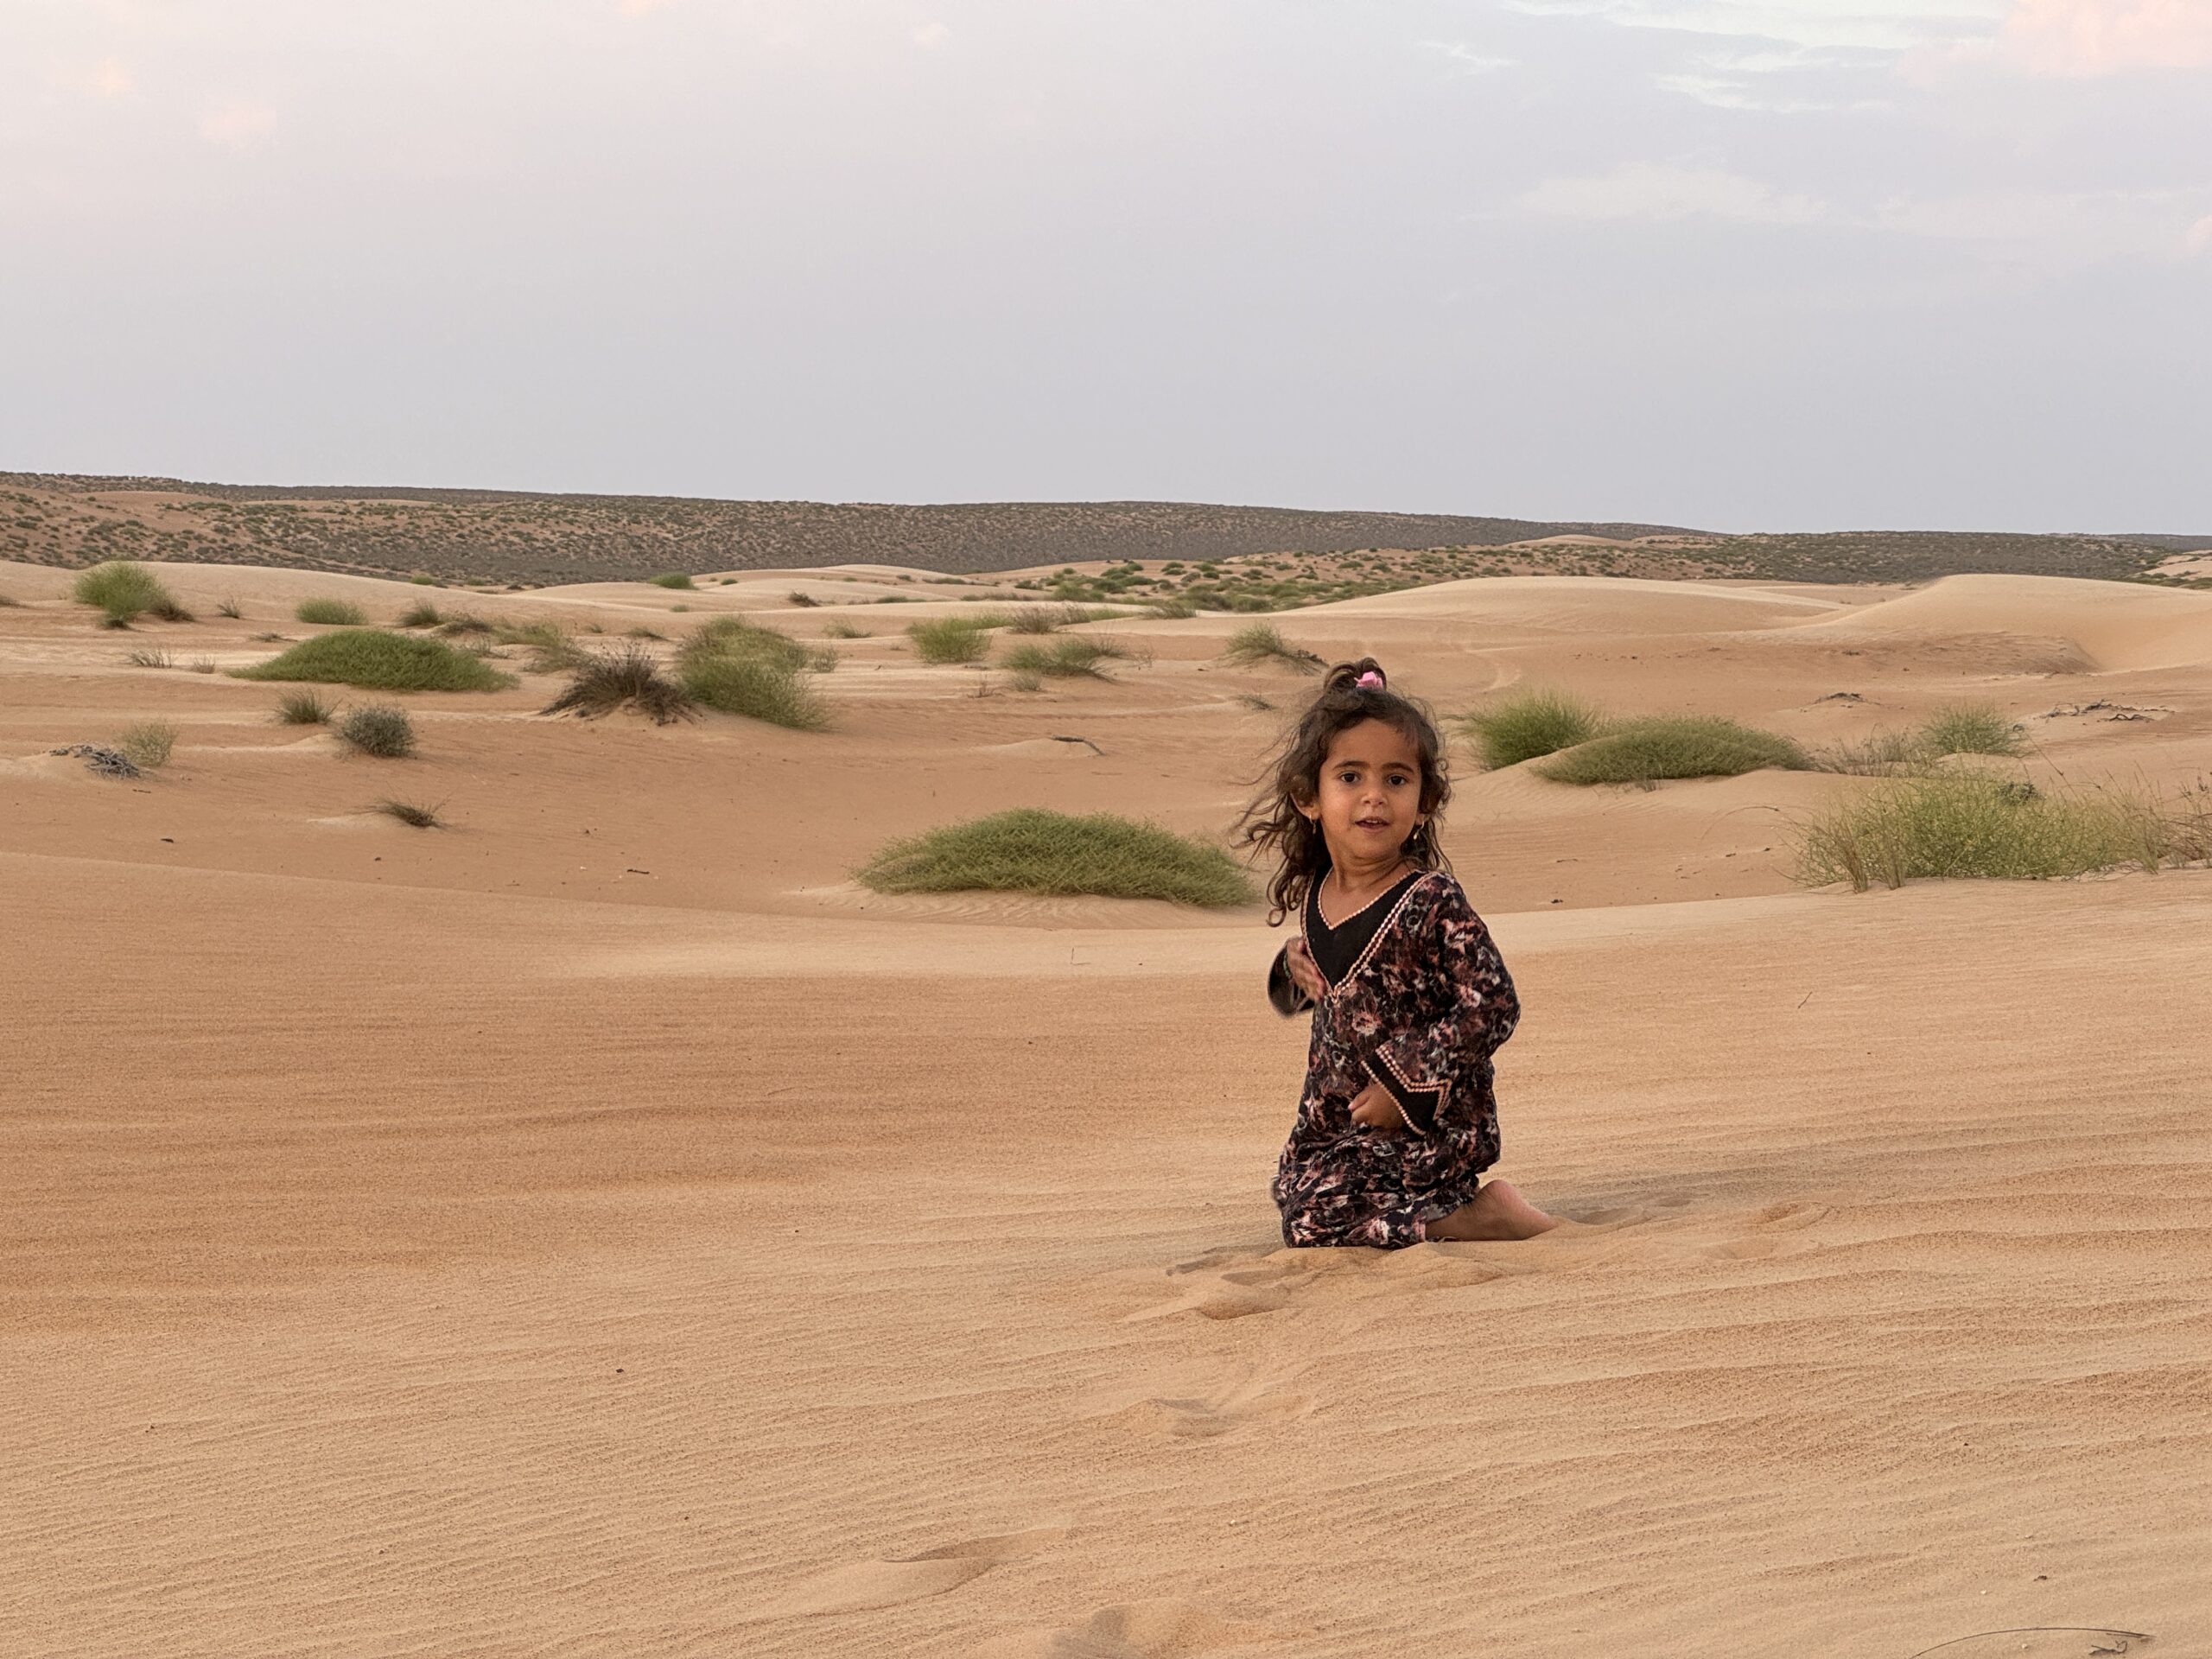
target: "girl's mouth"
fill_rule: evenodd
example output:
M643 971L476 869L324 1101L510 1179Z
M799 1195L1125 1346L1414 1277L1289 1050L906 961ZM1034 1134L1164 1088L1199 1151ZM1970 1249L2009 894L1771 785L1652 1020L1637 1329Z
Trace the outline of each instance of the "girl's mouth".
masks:
M1364 817L1354 820L1355 827L1373 830L1388 829L1390 822L1386 819L1370 817Z

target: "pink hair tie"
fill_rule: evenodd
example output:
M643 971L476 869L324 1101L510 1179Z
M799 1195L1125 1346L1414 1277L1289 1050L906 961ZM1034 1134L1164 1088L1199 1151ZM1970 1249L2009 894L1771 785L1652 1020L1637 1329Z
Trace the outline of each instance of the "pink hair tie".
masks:
M1356 686L1362 688L1370 686L1380 688L1386 684L1383 677L1378 671L1370 670L1363 672L1358 676L1355 683Z

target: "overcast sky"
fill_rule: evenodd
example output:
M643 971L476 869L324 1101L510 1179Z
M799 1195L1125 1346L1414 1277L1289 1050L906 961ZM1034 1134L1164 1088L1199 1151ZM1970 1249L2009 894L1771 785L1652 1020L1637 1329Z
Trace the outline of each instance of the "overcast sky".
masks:
M882 501L1132 498L1661 521L1721 528L2212 529L2212 0L0 0L0 469L151 473L234 481L388 483Z

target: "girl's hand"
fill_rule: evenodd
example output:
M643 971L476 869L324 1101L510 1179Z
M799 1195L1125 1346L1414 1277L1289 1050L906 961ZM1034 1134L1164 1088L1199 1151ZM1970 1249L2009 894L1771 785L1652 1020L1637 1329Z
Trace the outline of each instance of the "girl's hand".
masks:
M1287 948L1286 959L1287 970L1293 981L1307 997L1318 1002L1326 989L1322 976L1313 960L1306 940L1300 938L1290 941Z
M1361 1127L1394 1133L1405 1127L1405 1120L1395 1098L1380 1083L1370 1083L1352 1101L1351 1110L1353 1122Z

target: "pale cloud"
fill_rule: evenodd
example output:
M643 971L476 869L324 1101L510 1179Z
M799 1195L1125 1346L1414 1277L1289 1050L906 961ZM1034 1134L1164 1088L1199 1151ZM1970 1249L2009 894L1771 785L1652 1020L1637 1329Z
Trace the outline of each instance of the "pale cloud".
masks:
M2212 214L2208 214L2196 222L2190 228L2184 239L2185 245L2191 252L2202 252L2212 250Z
M1623 26L1781 42L1808 48L1846 48L1896 53L1986 36L2006 11L2007 0L1945 0L1938 5L1925 0L1502 0L1506 9L1531 15L1591 16Z
M126 96L135 90L135 78L127 66L118 60L111 57L102 60L91 73L86 84L92 92L103 98L114 99Z
M2006 64L2031 74L2058 77L2091 77L2132 70L2212 68L2212 0L2018 0L1996 40L1997 55Z
M1485 73L1515 66L1516 60L1484 54L1465 42L1432 40L1421 42L1424 48L1436 53L1451 60L1467 73Z
M201 137L212 143L235 149L246 149L267 136L276 127L276 111L267 105L233 100L210 110L202 118L198 126Z
M950 26L942 21L932 21L915 28L910 34L913 43L925 49L931 49L942 45L950 38L951 32Z
M1598 221L1621 220L1667 221L1708 218L1744 224L1802 225L1824 218L1826 211L1821 203L1805 196L1780 193L1755 180L1722 170L1634 162L1602 176L1548 179L1517 198L1516 205L1524 212L1548 217Z
M671 0L619 0L619 10L626 16L641 16L660 9L671 3Z

